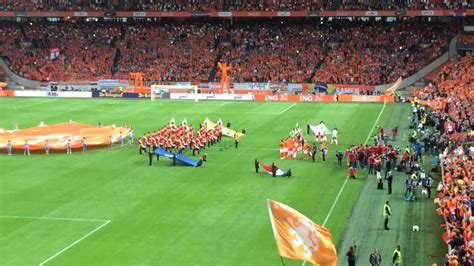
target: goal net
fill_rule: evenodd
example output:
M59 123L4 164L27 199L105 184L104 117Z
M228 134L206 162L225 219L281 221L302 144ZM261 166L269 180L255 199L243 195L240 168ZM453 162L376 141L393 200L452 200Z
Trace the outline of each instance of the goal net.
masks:
M154 101L158 95L160 99L163 93L169 93L171 99L186 99L193 100L198 103L198 86L194 85L151 85L151 89L150 93L151 101Z

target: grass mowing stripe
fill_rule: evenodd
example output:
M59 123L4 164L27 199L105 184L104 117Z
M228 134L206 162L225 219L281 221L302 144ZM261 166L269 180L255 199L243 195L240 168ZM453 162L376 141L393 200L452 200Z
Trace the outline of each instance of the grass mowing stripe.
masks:
M344 189L348 181L349 177L347 176L336 197L324 221L322 225L322 226L326 226L325 225L329 219ZM386 104L384 101L384 105L383 105L381 110L369 133L364 143L364 145L366 145L368 141L382 114L386 106ZM302 265L304 266L306 262L305 260Z

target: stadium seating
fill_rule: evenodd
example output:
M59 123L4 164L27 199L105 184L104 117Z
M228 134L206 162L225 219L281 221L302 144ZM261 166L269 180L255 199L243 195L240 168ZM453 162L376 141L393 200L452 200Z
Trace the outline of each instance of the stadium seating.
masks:
M372 25L371 27L355 26L336 29L329 37L328 43L331 48L325 59L325 64L316 72L315 80L339 84L381 84L393 82L399 77L406 77L415 73L441 55L447 47L453 29L440 25L430 25L418 26L412 23L399 23L395 24L388 24Z
M446 256L448 260L458 260L460 265L473 265L474 235L472 231L474 224L474 217L472 213L472 205L473 196L471 189L474 167L472 160L473 151L461 146L472 141L472 118L473 112L472 105L474 97L473 93L474 83L473 75L474 71L474 54L470 53L458 60L448 63L431 85L416 91L414 95L429 102L440 102L435 111L438 118L443 121L449 116L454 123L455 127L454 133L450 134L442 129L441 125L439 134L435 134L440 152L445 159L444 170L444 182L441 186L436 202L438 202L440 207L438 213L443 215L447 223L447 233L445 239L450 247L450 252ZM468 157L459 157L459 155L468 155Z
M103 10L138 11L203 11L226 10L233 11L237 10L256 11L276 11L281 10L285 11L302 10L388 10L411 9L434 9L443 8L454 9L461 8L467 5L467 1L446 0L442 1L441 0L421 1L398 1L394 0L376 1L367 1L351 0L341 1L331 0L327 1L319 0L286 0L282 1L268 0L264 1L248 0L175 0L171 1L159 0L108 1L101 0L93 1L38 0L29 1L4 0L0 2L0 10L13 11L95 11Z
M112 78L127 79L130 72L144 72L147 79L155 81L207 81L213 78L217 82L220 75L214 76L217 60L229 62L234 68L229 75L233 81L265 82L270 81L309 82L314 75L314 80L333 83L369 84L374 85L390 82L414 73L442 54L456 30L456 26L432 23L428 24L414 21L403 23L345 22L337 21L324 26L315 21L302 23L281 20L279 24L272 21L235 23L231 26L223 22L198 22L194 21L157 23L148 22L112 23L63 22L42 24L34 23L25 24L5 23L0 24L0 55L7 59L13 71L24 77L44 81L94 80ZM49 59L51 48L60 48L60 56L53 64Z
M459 37L458 42L459 43L466 45L474 45L474 34L464 34Z

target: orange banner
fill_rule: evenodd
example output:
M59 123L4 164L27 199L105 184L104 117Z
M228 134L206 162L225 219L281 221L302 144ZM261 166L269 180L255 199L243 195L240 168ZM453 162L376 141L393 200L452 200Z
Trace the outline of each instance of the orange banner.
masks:
M288 94L280 95L256 94L254 94L254 101L259 101L298 102L353 102L394 102L394 96L384 96L362 95L338 95L336 100L335 95L326 95L322 94L310 95L311 94L305 95L304 94L298 95Z
M9 140L13 150L23 150L27 140L30 150L44 150L47 139L50 150L66 150L67 144L69 139L73 149L82 147L82 142L84 136L88 147L101 146L110 145L109 141L116 143L120 142L120 134L124 137L128 136L129 129L121 127L109 126L99 128L90 125L74 122L64 123L48 126L38 126L29 128L22 130L8 130L0 129L0 149L6 149Z
M299 95L289 94L277 95L259 94L255 94L254 96L254 100L257 101L273 101L294 102L334 102L334 96L332 95L324 95L320 94L312 95Z
M340 95L338 96L339 102L394 102L394 97L392 96L382 96L364 95Z
M322 266L337 266L337 254L336 249L332 241L332 236L327 228L316 224L299 212L284 204L268 199L267 202L273 231L279 253L283 257L305 261Z

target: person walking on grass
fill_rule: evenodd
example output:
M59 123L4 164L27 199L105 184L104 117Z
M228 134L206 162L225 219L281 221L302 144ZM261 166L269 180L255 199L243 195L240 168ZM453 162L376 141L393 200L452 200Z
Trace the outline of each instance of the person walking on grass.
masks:
M397 245L397 246L393 253L393 257L392 260L393 266L400 266L402 262L402 258L400 245Z
M387 177L386 177L388 189L388 194L392 194L392 186L393 176L392 171L389 171Z
M356 260L356 246L353 244L352 244L346 254L348 261L348 265L351 266L355 266Z
M373 253L369 255L369 262L371 266L380 266L381 264L382 259L380 254L377 248L375 248Z
M384 228L385 230L389 230L388 224L391 214L390 206L389 205L389 201L386 201L386 202L383 209L384 223Z

